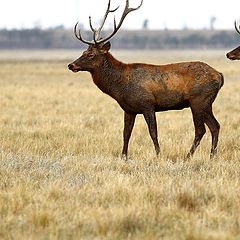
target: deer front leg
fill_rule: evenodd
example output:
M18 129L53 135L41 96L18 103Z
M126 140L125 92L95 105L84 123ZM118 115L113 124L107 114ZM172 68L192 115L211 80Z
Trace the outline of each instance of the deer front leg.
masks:
M158 144L157 127L155 112L153 111L149 111L151 112L147 112L143 114L148 126L149 132L155 147L155 149L157 156L159 155L160 151L159 142Z
M135 120L136 116L136 114L131 114L124 112L124 130L123 132L124 144L122 152L122 158L127 158L128 145L129 141L131 135Z

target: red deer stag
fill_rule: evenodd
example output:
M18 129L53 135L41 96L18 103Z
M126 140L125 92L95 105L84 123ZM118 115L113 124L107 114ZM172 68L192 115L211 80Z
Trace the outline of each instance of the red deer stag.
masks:
M77 23L74 28L75 36L81 41L89 45L88 49L84 51L81 57L67 66L72 72L85 71L90 72L94 82L99 88L103 92L109 95L116 100L124 111L124 129L123 133L124 143L122 153L122 157L127 158L128 144L135 120L136 114L143 114L148 126L149 132L155 147L156 153L158 156L160 151L158 140L156 119L155 112L171 110L179 110L185 108L190 107L192 112L195 129L195 138L188 154L187 158L191 157L201 140L206 131L205 124L209 127L212 137L211 157L216 153L220 126L218 122L215 118L212 111L212 105L219 91L223 84L223 75L215 70L207 64L200 62L187 62L164 65L155 65L139 63L126 64L117 60L109 53L110 45L109 39L114 36L121 26L127 14L140 8L142 4L143 0L137 8L129 8L129 1L126 0L126 5L121 18L117 26L114 17L114 30L110 35L104 38L100 38L100 33L108 14L117 10L110 10L110 0L103 20L98 30L94 29L91 22L91 17L89 17L90 26L93 33L93 42L87 41L82 38L81 33L77 34Z
M240 60L240 46L238 47L226 54L227 58L229 58L231 60ZM237 33L240 34L240 24L238 28L235 20L234 25Z

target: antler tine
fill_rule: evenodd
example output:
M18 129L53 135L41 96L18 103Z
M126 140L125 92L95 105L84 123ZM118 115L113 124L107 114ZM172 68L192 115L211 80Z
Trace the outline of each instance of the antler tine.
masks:
M129 0L126 0L126 3L124 11L118 25L116 27L116 21L114 16L114 30L110 35L105 38L100 40L101 41L97 41L97 45L98 44L102 43L108 40L112 37L114 36L121 26L124 20L128 13L132 12L133 11L137 10L142 6L143 0L141 0L141 2L139 6L135 8L129 8Z
M93 32L93 36L95 44L99 44L98 43L97 41L98 41L100 37L100 33L103 27L109 13L115 12L119 7L119 6L116 8L112 10L110 10L110 8L111 0L109 0L107 9L103 18L102 22L100 26L97 30L93 28L91 20L91 16L89 16L89 23L90 27Z
M139 6L135 8L129 8L129 0L126 0L127 4L126 5L128 9L128 13L127 14L132 11L138 10L142 5L143 1L144 0L141 0L141 2ZM126 7L125 6L125 8L126 8Z
M238 31L236 32L240 34L240 26L239 24L239 28L238 30L236 19L234 22L235 30Z
M91 16L89 16L89 24L92 31L94 32L97 31L93 28L91 20Z
M89 41L84 40L81 36L80 28L79 31L79 36L77 33L77 29L78 21L75 25L74 29L74 33L77 39L78 39L84 43L88 44L89 45L93 45L95 44Z

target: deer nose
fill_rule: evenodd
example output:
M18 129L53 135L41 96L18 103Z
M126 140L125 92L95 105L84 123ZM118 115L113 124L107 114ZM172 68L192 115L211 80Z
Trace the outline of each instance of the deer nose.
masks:
M73 64L69 64L68 67L69 70L73 70L73 66L75 66Z
M226 55L227 59L229 57L229 53L227 53Z

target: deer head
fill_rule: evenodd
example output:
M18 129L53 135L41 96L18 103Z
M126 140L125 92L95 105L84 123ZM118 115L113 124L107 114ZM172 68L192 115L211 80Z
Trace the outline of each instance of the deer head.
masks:
M77 39L84 43L89 45L88 50L84 51L81 57L76 60L72 63L68 65L68 68L74 72L83 71L87 71L91 72L102 64L110 48L110 42L106 42L110 39L115 35L120 28L127 14L140 8L144 0L141 0L140 5L136 8L129 8L129 0L126 0L126 5L118 25L116 23L115 16L114 19L114 28L111 34L104 38L100 37L102 29L109 13L115 12L119 7L115 8L116 9L110 10L111 0L109 0L107 9L100 26L98 29L94 29L91 20L91 15L89 18L89 22L90 28L93 33L93 41L88 41L83 39L81 35L80 28L77 34L77 29L78 21L74 28L74 33Z
M240 60L240 46L238 47L226 54L227 58L229 58L231 60ZM235 29L238 34L240 34L240 24L237 28L237 25L236 20L234 23Z

